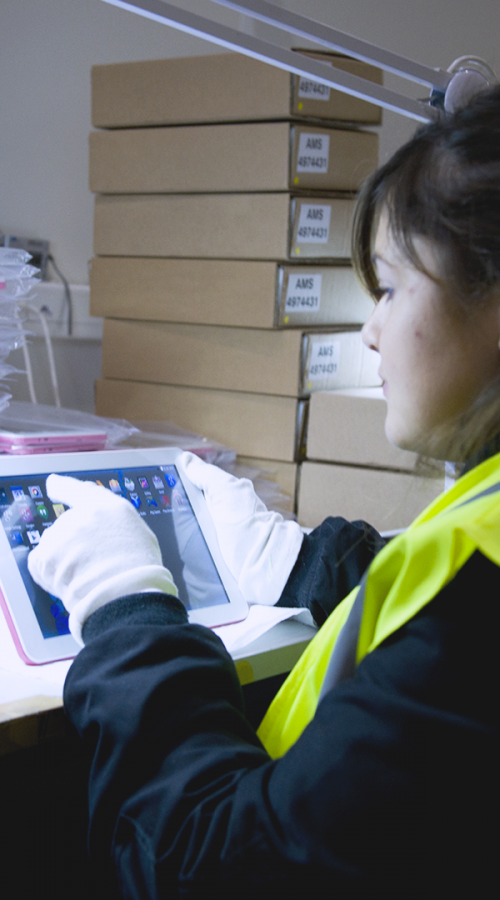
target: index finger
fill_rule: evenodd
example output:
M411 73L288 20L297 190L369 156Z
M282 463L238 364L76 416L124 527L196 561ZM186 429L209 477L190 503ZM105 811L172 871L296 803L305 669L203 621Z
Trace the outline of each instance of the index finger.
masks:
M67 506L72 507L80 505L86 505L90 500L96 496L95 492L105 490L105 488L101 488L93 482L80 480L71 476L63 476L56 474L52 474L47 477L46 486L47 493L52 502L60 502Z

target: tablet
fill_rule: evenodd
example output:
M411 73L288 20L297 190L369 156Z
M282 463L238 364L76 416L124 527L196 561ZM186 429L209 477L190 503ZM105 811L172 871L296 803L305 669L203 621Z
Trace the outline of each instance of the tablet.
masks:
M50 458L37 456L7 457L0 459L0 601L19 654L26 663L35 665L73 657L81 649L69 633L68 616L59 598L48 594L32 581L27 565L28 555L38 543L43 533L66 509L62 504L51 502L46 493L46 478L53 472L96 482L127 499L156 534L161 548L163 563L171 572L190 621L211 627L240 621L246 617L248 608L220 553L214 526L201 491L190 482L183 470L180 459L182 450L169 448L154 448L53 454Z

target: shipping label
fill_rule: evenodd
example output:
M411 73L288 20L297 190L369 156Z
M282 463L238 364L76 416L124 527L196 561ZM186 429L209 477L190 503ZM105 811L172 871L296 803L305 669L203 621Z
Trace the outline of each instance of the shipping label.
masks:
M331 214L331 205L309 204L303 203L300 209L296 243L327 243L329 238L329 233Z
M325 101L330 100L330 86L302 77L299 79L298 98L304 98Z
M329 160L329 150L330 136L325 134L301 133L300 132L296 172L322 174L327 173Z
M335 377L338 373L340 358L340 340L331 340L325 341L319 341L312 344L309 368L307 375L308 380L323 379L329 377Z
M302 273L289 275L287 292L285 304L285 313L319 311L321 302L321 292L322 274L318 273L314 274Z

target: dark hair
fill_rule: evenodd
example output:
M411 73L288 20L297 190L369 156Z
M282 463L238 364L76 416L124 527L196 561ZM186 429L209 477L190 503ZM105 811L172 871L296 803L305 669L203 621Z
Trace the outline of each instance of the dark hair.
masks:
M477 95L463 110L422 127L409 142L399 149L390 160L370 177L361 191L356 213L353 236L353 261L360 279L370 293L377 299L378 283L372 260L373 241L381 209L387 210L392 236L402 252L415 267L427 274L414 245L414 237L424 237L437 246L441 263L440 281L451 299L467 309L489 295L493 287L500 284L500 85Z
M414 267L433 278L443 289L443 299L456 314L469 315L495 297L500 296L500 85L479 94L462 110L419 129L413 138L396 152L393 157L370 177L361 190L356 212L353 233L353 262L360 280L376 300L381 296L372 257L374 240L381 212L387 212L392 236L402 253ZM457 420L454 428L427 437L424 444L426 455L453 460L478 459L485 447L500 449L500 373L476 400L471 409ZM415 247L416 237L428 239L437 250L440 267L438 278L427 271Z

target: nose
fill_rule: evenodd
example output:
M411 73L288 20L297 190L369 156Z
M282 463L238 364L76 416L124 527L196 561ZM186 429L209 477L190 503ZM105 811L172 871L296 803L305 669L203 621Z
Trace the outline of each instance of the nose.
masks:
M362 339L366 346L374 350L379 351L380 330L380 301L376 306L364 325L361 332Z

